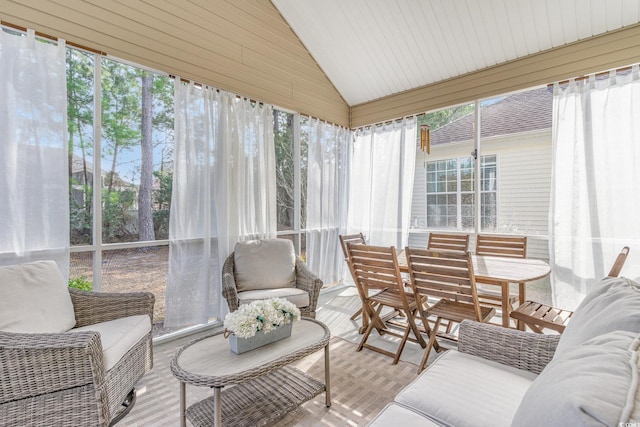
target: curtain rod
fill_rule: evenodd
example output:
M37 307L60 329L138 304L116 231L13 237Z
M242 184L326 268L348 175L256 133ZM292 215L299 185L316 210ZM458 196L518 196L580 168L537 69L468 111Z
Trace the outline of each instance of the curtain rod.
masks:
M391 119L383 122L380 122L368 125L361 126L353 130L367 129L382 125L388 124L408 118L415 117L416 119L419 117L426 115L426 113L416 113L418 114L413 114L405 116L404 117Z
M66 45L81 49L89 52L103 56L107 56L107 53L96 49L65 40ZM0 27L4 27L25 33L26 33L28 28L0 20ZM42 32L36 31L35 34L38 37L58 42L58 37L53 36ZM255 100L248 97L236 94L237 98L241 99L243 98L261 105L265 105L265 103L260 101ZM297 113L301 115L330 123L334 125L350 129L346 127L332 123L322 119L314 117L310 115L302 113ZM199 87L208 86L194 81L194 85ZM186 83L190 83L190 80L180 77L180 81ZM177 76L169 74L169 77L175 79ZM214 88L218 91L222 89Z
M224 91L232 94L234 93L226 90L214 87L201 83L180 77L179 80L184 83L193 83L197 87L203 88L204 87L208 87L214 90L219 93L220 91ZM240 94L235 94L236 98L241 99L246 99L250 102L255 103L259 105L271 105L264 102L258 101L246 96L238 95ZM169 73L169 78L175 79L178 77Z
M85 50L89 52L104 56L108 55L105 52L65 40L66 45ZM26 33L27 32L27 28L4 21L0 21L0 26ZM45 39L51 40L56 42L58 41L58 37L53 36L37 31L34 34L38 37Z
M612 70L595 73L595 77L603 77L608 75L611 71L615 71L617 73L628 71L632 69L632 66L628 66ZM583 76L576 77L571 80L580 81L588 79L590 75L585 75ZM569 84L571 79L563 80L564 81L556 82L560 85ZM546 86L551 89L555 83L551 83Z

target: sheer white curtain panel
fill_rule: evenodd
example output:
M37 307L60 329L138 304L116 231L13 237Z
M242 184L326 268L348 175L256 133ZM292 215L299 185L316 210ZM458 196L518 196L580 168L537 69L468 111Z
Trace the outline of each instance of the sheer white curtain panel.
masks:
M275 177L275 153L273 137L272 107L259 105L225 92L205 87L198 87L193 84L175 83L175 137L174 170L170 225L169 275L167 284L165 326L176 327L205 323L215 317L220 318L227 312L227 306L221 292L221 266L238 240L250 238L268 238L276 236Z
M346 228L346 223L348 200L348 151L352 145L353 133L348 129L310 118L302 120L303 133L308 133L307 198L307 257L306 261L310 269L320 276L325 283L332 283L340 280L343 272L344 256L340 247L339 236Z
M170 245L168 278L166 290L166 306L165 327L178 327L206 323L213 317L219 316L222 298L219 271L216 213L216 202L214 196L214 168L215 134L221 107L217 101L215 90L184 83L175 78L174 167L169 233Z
M588 292L606 275L623 246L631 246L631 254L640 252L640 223L637 218L640 207L640 198L636 197L640 182L640 87L640 68L635 64L630 71L620 73L612 72L605 78L592 76L582 81L571 80L567 85L554 84L552 193L550 215L550 259L552 266L552 293L554 305L573 310ZM622 272L624 276L635 278L640 274L640 269L628 260Z
M65 278L69 276L69 180L67 139L67 114L65 40L60 39L55 43L38 41L33 30L28 30L25 37L0 30L0 127L2 138L0 142L0 191L3 200L0 204L0 264L5 265L47 259L56 261Z
M416 152L417 122L415 116L374 127L357 130L353 147L349 181L350 185L347 233L363 232L369 244L404 247L408 241Z
M219 119L216 129L216 166L215 170L216 184L214 190L217 202L217 215L220 258L221 264L233 250L236 243L243 240L276 238L277 228L275 146L274 142L273 107L252 102L221 91L218 95L218 101L221 107Z

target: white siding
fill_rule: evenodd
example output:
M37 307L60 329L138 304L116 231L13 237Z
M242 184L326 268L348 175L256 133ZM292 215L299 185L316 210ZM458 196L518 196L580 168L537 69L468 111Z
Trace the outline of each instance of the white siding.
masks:
M551 130L484 139L481 145L483 155L496 155L498 171L498 233L528 235L528 257L544 259L548 259L548 219L551 177ZM426 247L429 231L425 229L426 213L425 162L468 156L474 146L470 143L433 147L429 156L419 150L416 157L416 166L413 198L412 203L412 224L418 222L419 227L412 227L409 238L409 246ZM472 235L469 248L475 248L475 239Z

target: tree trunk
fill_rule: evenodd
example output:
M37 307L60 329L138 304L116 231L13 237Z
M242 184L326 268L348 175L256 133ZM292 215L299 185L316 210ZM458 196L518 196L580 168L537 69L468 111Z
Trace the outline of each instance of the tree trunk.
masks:
M139 241L151 241L155 240L155 236L153 224L152 205L153 159L152 120L152 88L153 76L148 72L144 71L142 75L142 91L141 95L142 101L141 106L142 111L141 132L142 136L141 145L141 152L142 158L140 184L138 196Z

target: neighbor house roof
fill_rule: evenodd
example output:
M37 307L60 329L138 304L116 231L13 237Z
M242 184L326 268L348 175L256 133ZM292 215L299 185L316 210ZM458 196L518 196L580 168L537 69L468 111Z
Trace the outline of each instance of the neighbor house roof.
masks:
M552 125L552 91L547 87L513 94L493 103L488 103L481 107L481 138L539 130L550 129ZM432 131L430 137L431 145L435 145L453 142L473 140L474 113L472 112L446 125L440 127Z

